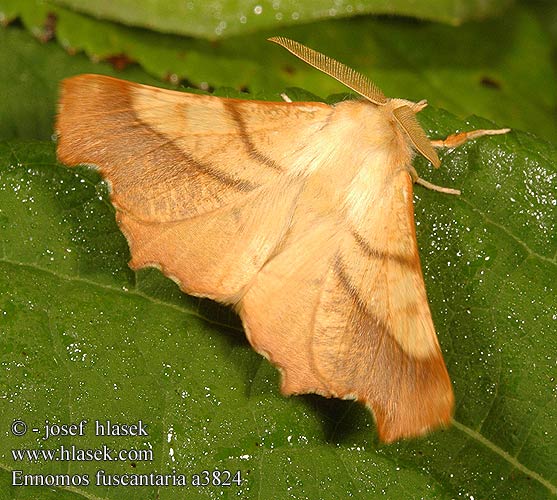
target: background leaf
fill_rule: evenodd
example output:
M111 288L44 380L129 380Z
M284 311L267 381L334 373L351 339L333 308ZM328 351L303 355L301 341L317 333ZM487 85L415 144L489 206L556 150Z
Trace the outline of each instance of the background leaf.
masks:
M3 98L0 107L0 138L34 138L49 139L53 133L53 124L59 84L62 79L75 74L91 72L122 77L154 85L161 84L135 66L131 66L124 71L118 71L108 64L100 65L92 62L83 57L70 57L54 44L40 45L23 31L14 29L0 31L0 67L11 69L0 73L0 86Z
M361 17L329 21L234 37L214 43L166 35L95 19L46 2L0 0L4 21L19 16L25 27L43 41L53 37L71 54L82 49L99 64L65 52L54 42L38 44L17 25L0 32L0 110L0 147L0 432L0 490L2 498L177 498L375 498L549 498L557 494L556 293L556 126L555 49L551 11L542 0L510 10L502 18L455 28L403 19ZM89 70L153 84L154 77L204 88L218 87L217 94L275 99L287 86L289 96L308 100L344 89L263 40L268 33L291 36L347 63L371 76L389 95L431 100L420 118L432 137L441 137L456 130L494 126L484 119L466 117L473 113L550 138L552 144L517 130L506 136L483 139L444 154L442 169L432 172L424 160L415 162L421 176L436 183L464 190L459 199L416 188L416 214L420 249L432 310L455 389L458 404L453 427L423 439L382 446L377 441L371 415L357 404L312 396L281 398L276 370L250 349L237 319L227 308L186 296L155 270L129 271L127 243L117 228L104 184L94 172L85 169L69 170L56 164L52 142L15 142L16 137L50 139L59 79ZM241 470L245 481L241 487L220 488L12 487L12 471L94 475L99 468L111 473L183 472L189 476L203 469ZM10 450L17 447L53 448L61 444L88 449L106 444L114 449L152 449L154 461L15 463ZM40 427L44 421L67 423L90 419L87 436L43 440L33 432L17 438L9 430L15 417ZM146 438L96 438L91 434L94 419L131 423L143 418L151 434Z
M138 2L131 0L98 0L94 3L83 0L53 0L42 3L47 10L57 4L99 19L115 21L128 25L148 28L154 31L212 39L220 37L249 33L260 30L327 19L348 17L365 14L395 14L456 24L473 19L480 19L501 13L513 0L472 0L465 2L457 0L431 0L419 2L408 2L404 0L362 0L356 3L333 0L309 0L302 2L295 0L214 0L210 2L184 2L173 0L162 0L155 2ZM14 3L21 0L5 0L11 17L18 10Z

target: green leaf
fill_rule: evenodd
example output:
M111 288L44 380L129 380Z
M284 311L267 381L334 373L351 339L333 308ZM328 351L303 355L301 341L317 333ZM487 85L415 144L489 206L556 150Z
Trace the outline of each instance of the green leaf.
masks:
M268 36L280 34L299 41L341 61L372 78L388 96L419 100L426 98L437 107L442 107L463 118L471 114L483 116L503 125L530 131L549 140L557 140L557 122L554 117L557 106L557 86L549 84L557 78L552 59L550 37L542 28L535 14L526 8L512 9L503 17L479 23L469 23L458 28L428 23L411 22L406 19L359 17L272 30L223 40L216 43L156 33L99 20L32 0L18 0L20 14L28 29L42 37L47 13L52 10L56 13L56 37L70 51L84 51L97 61L123 54L140 64L148 73L164 81L185 80L188 85L203 88L231 87L269 95L293 86L304 88L322 97L345 90L340 84L294 58L291 54L265 41ZM0 46L6 53L6 67L20 67L19 60L31 65L35 63L31 55L26 59L19 57L17 48ZM42 67L41 49L37 48L37 67ZM5 78L13 78L10 71Z
M548 498L557 493L556 325L557 241L556 148L527 134L515 132L505 136L484 138L442 155L443 167L434 174L422 160L416 164L421 176L438 184L461 188L461 198L415 188L417 229L425 278L434 318L456 392L457 405L454 426L421 439L380 446L370 413L356 403L310 396L284 398L279 393L277 371L249 347L235 317L225 308L181 294L173 283L152 269L135 274L125 266L129 258L126 241L117 228L105 185L90 169L68 169L56 164L53 143L4 142L0 144L0 306L0 428L5 433L0 446L0 484L6 498L48 498L58 493L68 498L273 498L492 498ZM161 472L191 475L204 469L242 471L244 484L225 488L163 487L122 488L98 486L35 488L11 487L13 469L29 474L89 474L93 483L98 469L110 474ZM62 444L79 448L152 449L153 462L13 462L11 448L55 448ZM33 432L17 437L9 431L15 418L41 428L44 422L75 423L89 418L86 435L43 440ZM493 126L475 117L465 123L444 112L428 108L421 119L432 136L439 137L456 130ZM94 437L92 427L94 419L132 423L140 419L148 425L149 437Z
M94 72L136 80L153 85L158 82L135 67L127 68L125 72L117 71L108 64L103 65L95 64L83 57L70 57L54 44L40 45L23 31L14 29L4 30L0 29L0 67L10 70L0 72L0 88L2 92L2 102L0 106L0 138L34 138L49 139L52 134L59 83L64 78L81 73Z
M310 0L302 2L295 0L253 0L197 2L164 1L154 2L137 2L133 0L98 0L94 2L83 0L54 0L46 4L54 5L59 4L100 19L115 21L126 25L143 27L156 31L212 39L219 37L250 33L258 30L311 22L318 20L348 17L365 14L395 14L437 21L452 24L459 24L467 20L480 19L498 14L511 4L513 0L476 0L465 2L457 0L431 0L420 2L408 2L404 0L364 0L355 4L329 0ZM4 0L9 4L15 0Z

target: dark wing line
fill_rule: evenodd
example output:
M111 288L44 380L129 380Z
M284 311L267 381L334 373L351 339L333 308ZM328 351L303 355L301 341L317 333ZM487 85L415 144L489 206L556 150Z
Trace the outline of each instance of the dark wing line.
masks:
M405 257L407 256L390 253L373 248L365 238L359 233L352 228L351 233L358 245L369 258L392 261L396 262L402 266L412 268L419 267L419 262L415 259Z
M380 351L384 341L388 336L390 332L388 326L373 314L368 309L358 290L352 282L350 278L347 274L341 257L337 254L333 266L334 270L341 284L351 298L353 297L361 314L369 318L371 324L377 325L379 337L375 350L372 361L370 373L370 378L372 377L375 371L379 351Z
M219 169L214 167L211 163L207 163L196 160L193 156L182 149L178 144L181 137L175 138L170 138L164 134L153 129L150 125L139 118L135 114L136 118L137 126L141 126L146 128L161 140L162 143L147 152L151 153L168 145L171 145L177 149L177 156L184 159L197 170L228 186L232 187L240 191L249 192L260 186L247 180L235 178L224 173Z
M237 126L240 137L245 146L249 156L254 160L257 161L265 166L281 172L284 170L279 164L258 150L250 138L240 112L237 108L237 103L229 100L223 102L224 108L229 115L233 119Z
M133 122L126 122L126 125L119 127L115 127L111 129L111 135L116 138L121 136L125 137L129 135L129 131L125 131L129 126L141 130L147 129L152 134L158 138L157 145L151 149L144 151L144 155L150 154L166 146L170 145L175 148L176 157L185 159L188 164L198 171L224 184L240 191L249 192L260 186L247 180L235 178L224 173L210 164L195 159L192 154L185 152L177 143L182 137L173 139L153 129L149 124L138 118L136 114L132 113L134 117ZM169 177L172 174L168 172Z

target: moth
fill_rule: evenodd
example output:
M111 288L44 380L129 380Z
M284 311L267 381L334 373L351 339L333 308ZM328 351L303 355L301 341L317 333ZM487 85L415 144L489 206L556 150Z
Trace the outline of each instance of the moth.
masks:
M428 103L386 98L373 82L337 61L287 38L276 37L269 39L342 83L364 98L331 105L317 102L268 102L240 100L166 90L97 75L80 75L63 81L57 122L58 158L69 166L87 164L95 166L109 183L118 223L130 245L132 270L154 265L179 284L184 292L232 305L239 312L250 344L281 371L281 390L284 395L314 393L329 397L358 399L370 408L374 415L380 440L386 442L420 435L451 422L454 400L453 391L434 328L420 266L413 214L413 181L449 193L419 178L411 163L416 151L438 168L440 161L434 147L454 147L477 136L504 133L509 129L476 131L454 135L443 141L430 141L415 117Z

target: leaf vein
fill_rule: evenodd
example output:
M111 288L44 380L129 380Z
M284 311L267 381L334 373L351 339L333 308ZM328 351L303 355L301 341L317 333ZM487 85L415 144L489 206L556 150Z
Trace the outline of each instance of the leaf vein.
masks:
M557 266L557 259L544 256L530 249L528 245L523 241L511 232L506 227L495 221L489 217L479 209L475 207L472 203L465 198L461 196L460 200L470 207L473 211L479 214L487 223L492 225L496 227L501 230L510 237L517 243L525 249L530 255Z
M453 419L452 423L457 429L466 434L471 438L477 441L505 460L515 468L533 479L537 481L550 491L552 494L557 495L557 486L553 484L536 472L528 468L517 460L517 459L502 449L494 443L476 431L454 419Z
M173 309L178 311L200 319L212 325L234 330L239 331L244 330L235 326L217 321L205 316L194 310L174 304L162 301L155 298L136 289L131 289L126 291L119 287L99 283L82 277L66 275L35 264L23 263L17 262L3 256L0 261L7 264L45 273L55 277L61 280L65 280L71 282L83 283L93 287L99 288L127 296L135 296L146 300L157 305Z

